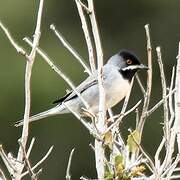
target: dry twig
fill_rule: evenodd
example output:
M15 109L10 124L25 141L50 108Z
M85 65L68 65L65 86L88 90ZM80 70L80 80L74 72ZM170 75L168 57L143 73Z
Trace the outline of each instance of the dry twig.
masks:
M75 149L73 148L71 151L69 158L69 159L66 172L66 180L71 180L70 169L72 161L72 159L74 152Z
M147 117L147 113L149 105L150 98L152 85L152 53L151 42L149 29L149 25L147 24L146 23L145 27L147 42L147 46L148 62L148 67L149 69L147 75L147 82L146 93L144 94L145 98L144 99L144 103L143 107L142 114L139 121L138 130L140 132L140 136L142 136L142 133L145 121Z
M92 42L90 37L90 33L89 32L87 23L85 17L83 10L83 9L87 10L85 11L88 12L88 8L79 0L75 0L77 7L79 15L81 20L83 32L84 32L84 36L86 41L89 57L89 61L91 68L92 73L96 70L95 61L94 53L93 48Z
M84 68L86 73L87 72L90 76L91 74L91 72L89 68L84 61L77 51L67 42L63 36L56 28L54 24L52 24L51 23L50 28L55 34L61 42L70 52L79 62Z

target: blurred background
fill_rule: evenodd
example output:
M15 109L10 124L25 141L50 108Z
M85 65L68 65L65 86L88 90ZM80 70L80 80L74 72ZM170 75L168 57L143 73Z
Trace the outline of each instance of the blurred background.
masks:
M176 62L177 49L180 38L180 4L179 0L145 0L134 1L128 0L115 0L107 1L99 0L95 2L96 13L103 46L105 62L113 54L124 48L131 50L137 54L143 63L147 64L146 41L144 26L147 22L150 24L153 52L153 89L150 107L161 98L161 88L155 48L159 45L162 47L163 58L168 84L170 81L171 71L173 66ZM65 175L69 154L72 148L76 148L75 149L71 170L73 179L78 179L82 175L93 178L96 177L95 165L93 152L89 147L89 143L93 143L93 139L86 130L73 115L69 114L45 119L39 122L30 125L30 138L36 137L36 141L32 152L31 159L32 164L36 163L47 151L50 146L54 144L54 149L50 156L43 164L43 172L40 177L45 180L52 179L65 179ZM49 28L50 23L54 23L58 29L78 52L87 60L88 56L79 18L74 0L53 0L49 1L45 1L42 22L42 33L40 46L53 60L73 81L77 85L88 75L83 73L83 69L79 64L57 39ZM15 128L12 124L23 117L24 107L24 73L26 60L21 56L17 54L15 50L10 44L3 32L0 29L0 140L7 152L11 152L16 155L18 149L18 145L17 141L21 134L21 128ZM35 27L38 5L39 1L31 0L0 0L0 18L8 28L18 43L29 51L29 46L22 39L26 36L32 37ZM65 82L45 63L43 59L37 56L32 75L32 106L31 113L34 114L52 107L52 102L65 94L65 90L69 88ZM161 124L163 115L161 107L146 121L143 137L143 146L150 155L154 156L155 151L160 141L162 130ZM121 130L125 140L127 138L128 128L135 128L135 114L131 113L123 122L121 126ZM143 97L135 81L131 97L129 107ZM119 112L122 106L122 103L113 108L115 113ZM145 85L146 74L141 72L141 79ZM0 167L5 171L5 167L0 159ZM27 176L23 179L30 179Z

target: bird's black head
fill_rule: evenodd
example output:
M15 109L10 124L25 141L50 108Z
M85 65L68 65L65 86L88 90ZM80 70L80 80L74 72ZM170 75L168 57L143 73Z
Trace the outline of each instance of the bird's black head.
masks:
M148 67L142 64L141 63L137 56L131 52L126 50L122 50L117 54L115 55L110 58L109 63L116 65L119 69L119 71L122 75L125 78L131 81L132 77L134 76L137 71L137 70L142 69L148 70Z

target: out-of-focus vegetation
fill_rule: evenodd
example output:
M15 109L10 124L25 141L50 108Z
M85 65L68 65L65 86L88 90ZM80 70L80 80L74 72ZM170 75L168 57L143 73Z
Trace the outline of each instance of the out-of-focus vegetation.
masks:
M180 40L180 4L178 0L171 1L165 0L161 0L157 1L153 0L140 1L121 0L117 1L115 0L107 1L100 0L95 1L96 13L101 35L103 45L105 61L114 53L123 48L134 51L145 64L146 62L146 42L144 28L145 23L150 23L153 48L161 44L163 51L163 57L167 79L170 80L170 75L172 67L175 63L175 59L177 52L178 41ZM64 179L66 167L70 151L74 146L76 150L73 158L72 167L72 178L77 180L79 176L86 175L89 177L95 177L94 159L92 150L88 146L92 139L84 127L70 114L45 119L37 123L31 124L30 128L31 136L36 138L36 143L33 150L31 162L37 162L53 143L55 147L53 152L43 165L44 172L41 176L42 179ZM74 0L52 0L45 2L42 25L42 37L40 43L40 47L45 50L50 57L66 72L76 84L79 84L86 76L78 63L59 42L52 32L48 29L51 23L55 23L58 29L63 33L66 38L85 59L88 57L80 22ZM13 122L22 118L24 107L24 81L25 59L16 53L2 31L0 31L0 142L4 144L7 151L17 152L17 140L20 135L21 129L12 126ZM65 91L68 87L58 75L54 73L48 65L38 56L33 70L32 83L32 114L34 114L52 107L52 101L65 94ZM25 36L32 36L34 29L38 5L38 1L20 0L0 0L0 18L7 26L17 41L25 48L29 49L28 45L21 39ZM145 126L143 145L148 152L153 153L158 144L162 129L160 124L162 116L160 108L147 122ZM158 67L156 61L156 55L154 52L153 90L151 104L161 98L160 89L160 82L157 76ZM134 127L136 115L132 114L124 120L121 128L124 135L127 135L127 128ZM135 85L131 96L130 105L142 97L142 93L138 93L137 85ZM115 112L120 112L121 103L114 108ZM141 78L145 80L143 72ZM4 168L2 161L0 166Z

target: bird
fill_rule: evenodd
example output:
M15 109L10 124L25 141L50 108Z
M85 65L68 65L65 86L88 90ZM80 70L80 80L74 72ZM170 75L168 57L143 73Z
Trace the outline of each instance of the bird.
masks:
M111 57L103 67L103 76L102 74L103 82L103 86L105 93L105 110L106 110L114 106L118 103L127 95L130 90L131 85L131 81L137 71L141 69L146 70L150 69L146 65L142 64L137 56L132 52L123 49ZM45 118L61 114L70 113L70 108L74 112L79 114L81 116L87 116L86 113L83 113L85 108L84 104L77 94L73 90L64 96L57 100L52 103L57 105L50 109L40 113L32 116L29 118L29 122L36 121ZM82 82L76 89L80 94L82 98L86 101L89 107L89 111L98 116L99 108L99 97L98 74L98 70L95 70L95 72ZM15 123L16 127L23 125L23 119Z

